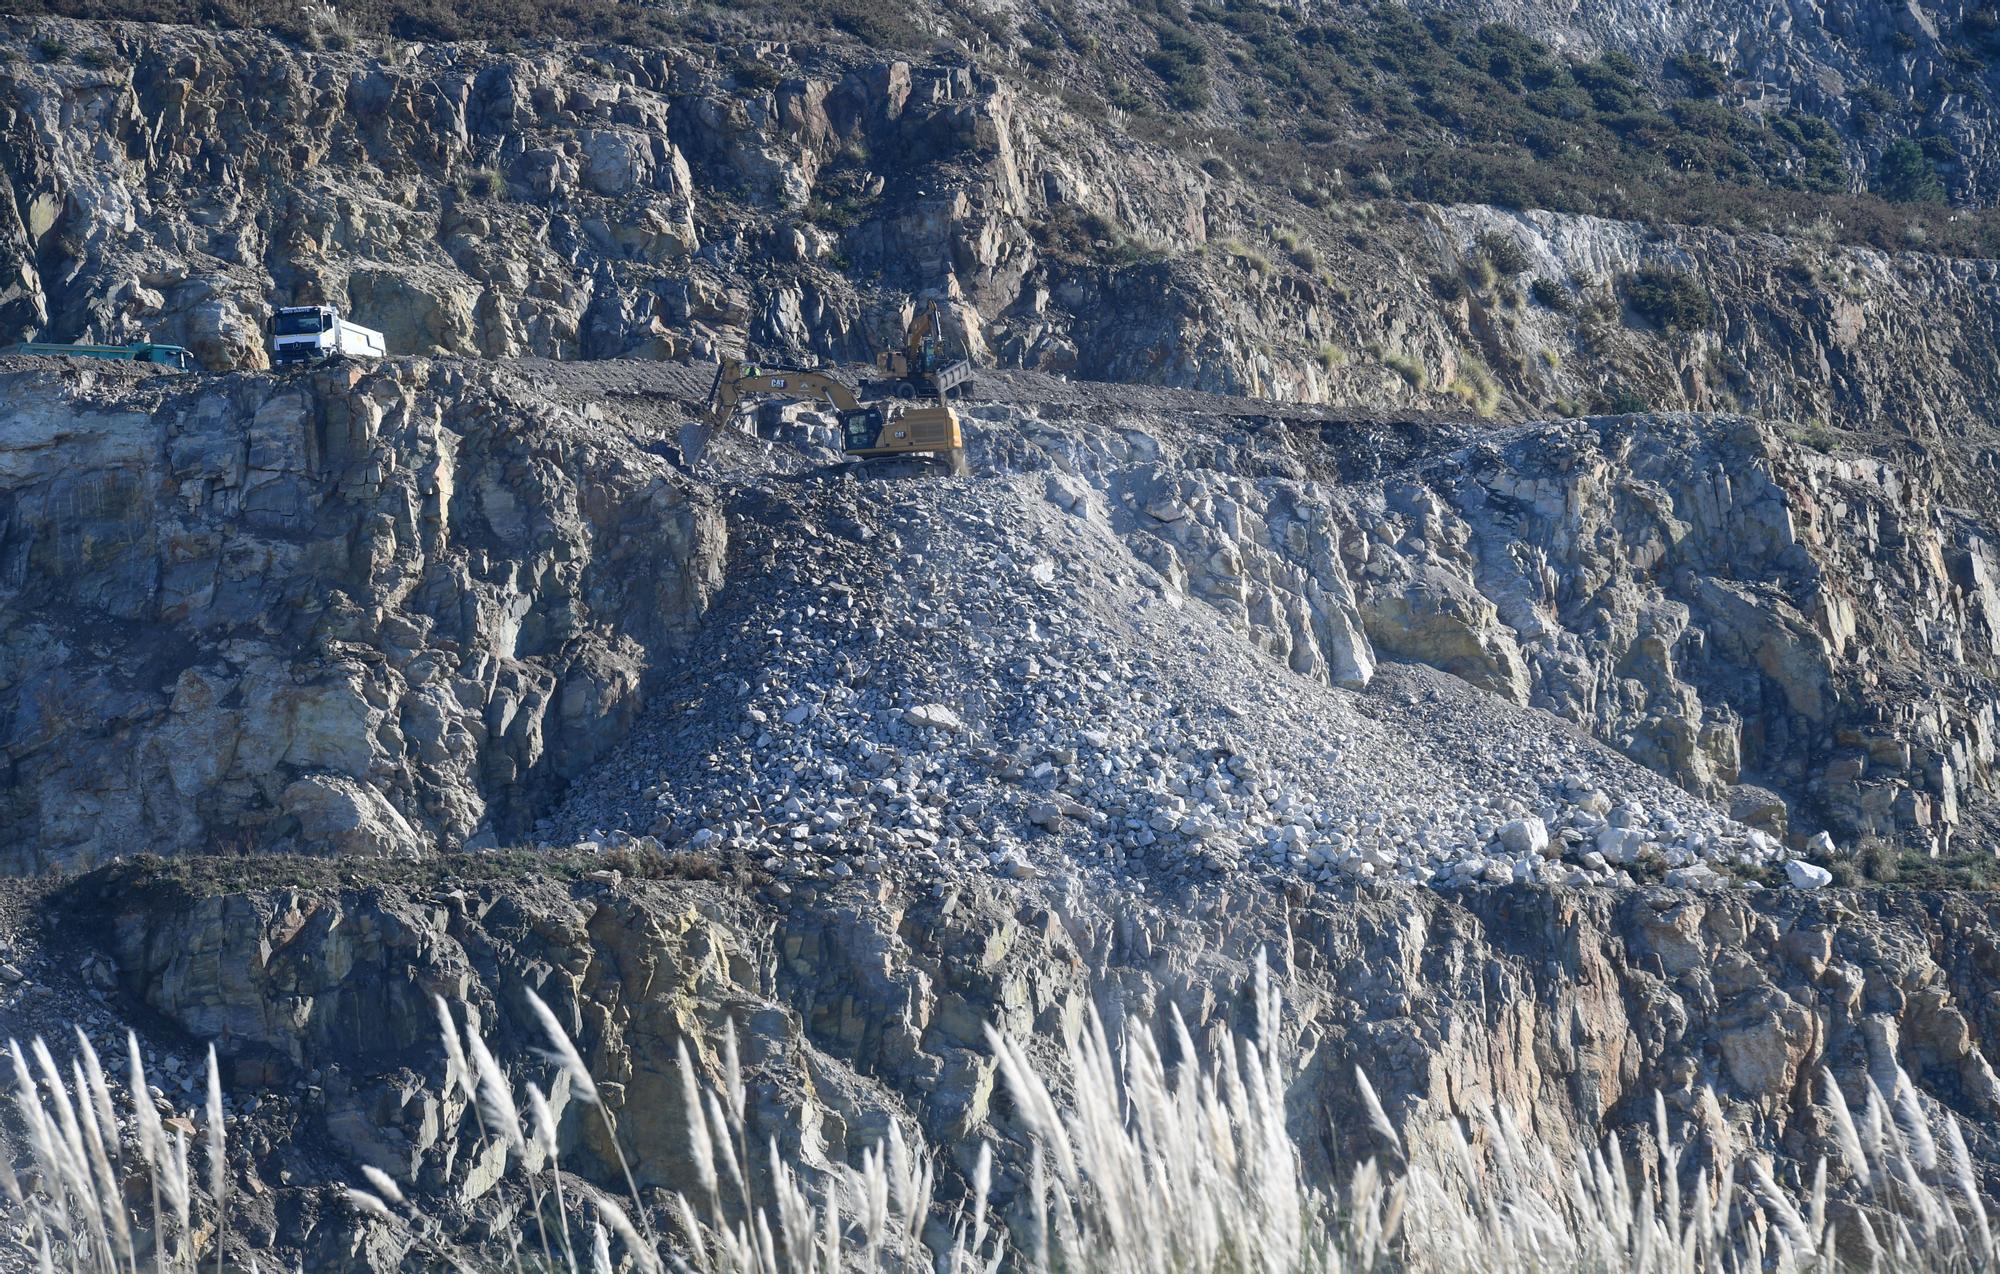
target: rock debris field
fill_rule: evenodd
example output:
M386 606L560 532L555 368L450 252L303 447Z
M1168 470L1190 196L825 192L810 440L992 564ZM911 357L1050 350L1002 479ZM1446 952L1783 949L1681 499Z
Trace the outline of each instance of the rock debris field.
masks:
M1358 692L1291 671L1221 610L1185 592L1132 549L1180 514L1155 502L1118 498L1064 471L996 455L995 432L976 445L973 477L881 479L826 470L817 416L794 411L761 458L794 471L745 475L731 490L729 587L627 744L537 829L548 842L611 845L649 836L666 848L706 851L771 872L780 891L867 874L925 877L983 871L1019 878L1078 870L1116 874L1142 886L1241 873L1330 884L1368 878L1452 886L1508 883L1724 885L1787 856L1772 837L1736 823L1549 714L1516 706L1429 666L1384 662ZM1824 884L1822 869L1791 863L1793 884Z

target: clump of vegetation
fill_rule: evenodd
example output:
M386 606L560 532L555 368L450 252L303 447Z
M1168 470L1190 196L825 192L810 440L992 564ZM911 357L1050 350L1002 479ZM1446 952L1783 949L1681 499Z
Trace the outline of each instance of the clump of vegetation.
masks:
M1463 357L1447 387L1448 391L1465 403L1481 416L1490 415L1497 408L1500 398L1500 387L1492 372L1484 362L1475 357Z
M1961 851L1933 856L1920 850L1904 849L1881 838L1868 838L1859 844L1851 862L1842 864L1848 868L1848 873L1877 884L1919 889L1952 890L1991 890L2000 887L2000 862L1989 852ZM1838 866L1829 862L1828 869L1835 873L1837 882L1842 874Z
M1326 342L1320 344L1315 353L1315 358L1322 370L1329 372L1346 364L1350 360L1347 352L1336 344Z
M1622 385L1608 387L1597 394L1591 405L1591 414L1604 415L1629 415L1646 413L1652 409L1652 399L1634 387Z
M1940 203L1945 199L1945 189L1932 158L1918 142L1908 139L1898 139L1887 146L1871 172L1871 189L1886 198L1898 202Z
M368 1165L345 1197L349 1223L448 1268L795 1274L1133 1269L1133 1235L1144 1235L1148 1269L1288 1274L1295 1271L1520 1274L1586 1269L1655 1274L1806 1274L1841 1267L1851 1229L1833 1217L1860 1218L1876 1274L1966 1274L1988 1268L1997 1240L1956 1114L1927 1112L1900 1070L1852 1105L1829 1070L1819 1073L1816 1104L1839 1162L1793 1180L1723 1140L1701 1141L1717 1099L1706 1090L1676 1132L1666 1101L1655 1097L1651 1143L1632 1160L1618 1141L1556 1153L1505 1107L1444 1121L1422 1153L1357 1070L1354 1095L1385 1158L1355 1164L1338 1196L1311 1187L1290 1124L1290 1072L1278 996L1258 961L1249 1040L1219 1028L1201 1048L1176 1016L1163 1032L1137 1018L1114 1040L1094 1011L1069 1045L1065 1089L1021 1042L989 1028L989 1044L1035 1166L1011 1197L1029 1222L1013 1230L992 1207L996 1168L990 1145L949 1160L970 1167L960 1201L939 1200L940 1167L921 1138L892 1120L881 1145L851 1165L797 1166L752 1138L745 1066L732 1026L714 1047L676 1052L688 1152L701 1189L655 1214L633 1184L613 1111L563 1022L577 1019L526 988L520 993L549 1049L525 1074L506 1067L464 1013L437 999L443 1066L432 1066L446 1115L498 1155L507 1175L489 1208L484 1249L459 1246L392 1175ZM125 1084L115 1086L87 1039L67 1068L44 1043L9 1045L28 1172L0 1175L20 1228L0 1235L0 1253L71 1274L190 1273L222 1264L232 1231L224 1104L213 1050L198 1131L159 1114L133 1037ZM583 1117L601 1125L625 1190L604 1191L566 1171L551 1093L560 1082ZM190 1154L189 1136L200 1137L201 1173Z
M1831 454L1836 444L1835 437L1827 422L1823 418L1814 417L1797 436L1802 445L1823 454Z
M38 59L48 63L60 63L69 59L70 49L67 43L57 36L44 35L37 38L34 45Z
M1728 85L1728 73L1722 65L1711 58L1695 53L1681 53L1667 58L1665 68L1682 81L1691 95L1703 98L1718 97Z
M814 185L812 196L801 214L809 223L837 233L858 224L870 214L879 196L881 179L869 171L870 154L865 143L857 139L838 151L822 170Z
M463 173L456 185L461 194L476 198L495 198L505 193L506 187L504 178L498 170L490 168L479 168Z
M1421 361L1411 355L1377 346L1374 352L1383 365L1396 373L1413 389L1421 391L1427 387L1429 378L1427 370Z
M1510 278L1523 273L1531 267L1532 261L1525 246L1512 234L1497 230L1483 233L1477 241L1478 253L1500 276Z
M1216 246L1225 256L1243 263L1260 274L1269 275L1273 272L1272 263L1268 257L1240 239L1231 237L1223 240Z
M1573 313L1576 307L1573 299L1565 288L1554 280L1544 277L1538 277L1530 283L1529 293L1535 302L1554 312L1567 315Z
M1714 317L1713 300L1707 290L1690 274L1655 265L1642 267L1624 278L1625 299L1632 310L1654 326L1669 331L1692 331L1708 328Z
M783 73L777 68L758 59L745 57L737 59L730 69L739 85L761 91L767 91L777 88L783 81Z
M1169 8L1155 16L1153 24L1157 47L1143 58L1145 65L1159 77L1165 87L1169 104L1178 110L1201 110L1212 103L1208 66L1212 52L1206 39Z
M1082 264L1129 266L1162 262L1169 256L1164 246L1150 239L1135 236L1101 214L1093 213L1078 214L1064 206L1033 227L1033 233L1043 250L1060 259Z
M1430 276L1428 282L1433 292L1439 299L1449 302L1454 302L1464 299L1467 294L1467 282L1461 275L1447 272L1437 272Z

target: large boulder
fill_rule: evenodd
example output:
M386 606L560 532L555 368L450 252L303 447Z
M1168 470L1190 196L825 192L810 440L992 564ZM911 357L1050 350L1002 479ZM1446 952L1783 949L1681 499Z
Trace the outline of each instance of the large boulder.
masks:
M304 849L341 855L376 857L416 857L425 849L424 841L397 810L378 792L346 776L311 774L292 783L281 793L280 812L298 821L298 837Z

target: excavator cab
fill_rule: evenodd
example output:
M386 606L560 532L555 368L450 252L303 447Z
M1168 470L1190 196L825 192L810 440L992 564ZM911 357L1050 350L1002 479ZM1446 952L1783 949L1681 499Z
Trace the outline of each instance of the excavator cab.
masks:
M877 405L840 411L839 416L844 454L862 460L927 456L936 458L954 473L965 472L963 436L957 416L948 406L912 407L890 415Z
M850 453L872 448L882 433L885 421L883 411L878 407L865 407L855 410L844 411L839 414L843 451Z

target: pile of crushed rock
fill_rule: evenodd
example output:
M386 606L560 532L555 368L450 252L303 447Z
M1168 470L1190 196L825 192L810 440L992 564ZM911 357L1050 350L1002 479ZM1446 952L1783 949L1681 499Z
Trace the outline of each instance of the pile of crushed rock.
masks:
M1785 861L1779 842L1728 818L1548 714L1515 706L1429 667L1386 663L1362 692L1298 675L1126 548L1126 541L1032 472L991 472L966 480L891 481L811 472L746 484L735 493L733 585L627 748L585 782L540 830L548 841L609 843L636 837L755 864L785 883L875 874L1110 872L1144 883L1248 871L1326 884L1368 878L1450 886L1506 883L1727 885ZM1786 862L1792 884L1825 884L1822 868Z

